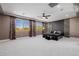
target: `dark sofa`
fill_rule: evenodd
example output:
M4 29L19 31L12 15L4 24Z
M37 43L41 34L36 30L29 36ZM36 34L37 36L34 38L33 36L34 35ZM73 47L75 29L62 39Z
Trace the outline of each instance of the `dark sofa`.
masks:
M43 38L47 39L48 40L56 40L56 41L64 36L64 33L60 31L52 31L49 33L43 33Z

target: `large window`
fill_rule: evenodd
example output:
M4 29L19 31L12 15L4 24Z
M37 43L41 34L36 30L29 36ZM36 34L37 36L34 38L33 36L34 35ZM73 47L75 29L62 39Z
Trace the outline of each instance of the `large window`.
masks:
M38 31L42 31L43 29L43 23L41 22L36 22L36 30Z
M29 26L30 24L29 25L29 20L25 20L17 19L16 22L16 32L22 31L26 31L26 32L30 30Z

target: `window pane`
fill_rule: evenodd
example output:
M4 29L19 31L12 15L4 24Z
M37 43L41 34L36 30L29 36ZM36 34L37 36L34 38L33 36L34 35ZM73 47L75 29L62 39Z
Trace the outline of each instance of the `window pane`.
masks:
M30 24L28 20L23 20L23 27L24 31L29 31L30 29L30 25L29 27Z
M22 21L23 20L16 20L16 28L23 28Z
M41 31L43 29L43 25L42 22L36 22L36 30L37 30Z
M23 31L29 31L30 30L29 27L30 23L29 25L29 20L23 20L19 19L17 20L16 21L16 32L19 32L20 30Z

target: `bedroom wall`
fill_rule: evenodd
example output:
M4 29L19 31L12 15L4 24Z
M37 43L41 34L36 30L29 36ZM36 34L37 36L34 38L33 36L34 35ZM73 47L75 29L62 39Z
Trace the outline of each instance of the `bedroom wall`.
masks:
M70 19L70 36L77 37L79 37L79 17L74 18Z
M64 32L64 20L61 20L53 22L53 30Z
M70 35L70 20L69 19L65 19L64 22L64 35L65 37L69 37Z
M3 39L8 39L9 37L10 25L10 17L8 16L0 15L0 40Z
M58 21L50 22L48 25L49 33L51 30L55 31L59 31L64 32L64 20L60 20Z
M29 36L29 32L23 31L25 30L20 30L22 31L16 32L16 38L21 37Z
M65 37L69 37L70 33L70 20L68 19L64 19L62 20L51 22L48 24L49 32L52 30L56 30L61 31L63 32Z
M53 29L53 23L51 22L49 23L48 24L48 32L50 33Z

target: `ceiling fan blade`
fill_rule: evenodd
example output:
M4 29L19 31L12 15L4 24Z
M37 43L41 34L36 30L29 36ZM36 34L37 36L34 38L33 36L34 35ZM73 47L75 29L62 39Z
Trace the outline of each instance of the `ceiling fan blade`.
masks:
M50 17L52 15L47 15L47 17Z
M45 16L46 19L49 19L47 18L49 17Z

